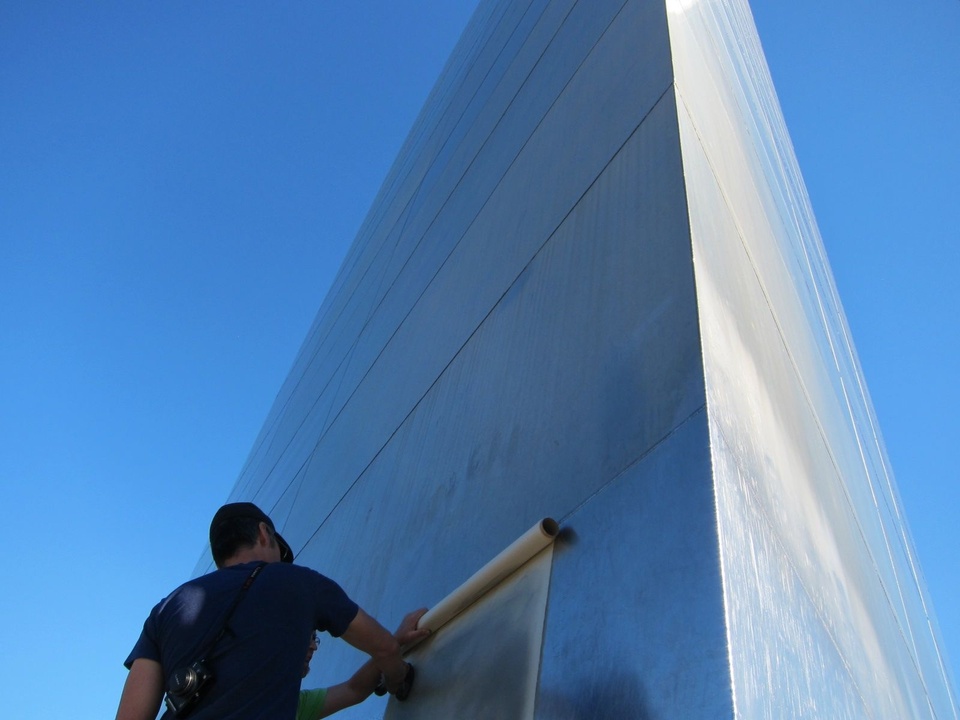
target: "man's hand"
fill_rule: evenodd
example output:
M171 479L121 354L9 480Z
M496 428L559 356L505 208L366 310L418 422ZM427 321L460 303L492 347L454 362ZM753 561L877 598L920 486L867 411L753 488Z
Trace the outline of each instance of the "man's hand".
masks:
M370 655L374 663L386 678L388 688L392 690L400 686L407 674L406 664L402 661L401 645L395 636L387 631L373 618L360 608L356 616L341 636L348 643Z
M414 643L428 636L432 631L426 628L418 629L418 624L420 620L427 611L427 608L421 608L406 615L394 635L401 646L406 646Z
M373 663L383 675L383 683L388 692L395 693L405 684L409 676L409 665L403 661L401 648L405 641L412 642L427 636L429 631L416 629L417 624L427 610L421 609L408 614L401 623L396 633L391 634L382 628L378 622L360 608L357 614L341 637L348 643L370 655Z
M428 610L425 608L421 608L406 615L394 635L401 647L409 646L428 636L432 631L426 628L418 629L417 627L420 620ZM388 691L395 695L399 700L405 700L409 693L412 686L413 676L413 668L406 662L406 675L401 683L388 683L386 676L382 676L374 692L380 696L385 695Z

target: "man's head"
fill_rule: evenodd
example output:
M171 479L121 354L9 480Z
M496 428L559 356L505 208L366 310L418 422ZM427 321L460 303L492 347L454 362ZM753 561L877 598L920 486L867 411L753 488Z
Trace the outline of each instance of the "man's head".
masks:
M261 533L266 533L267 541L278 546L280 551L280 559L284 562L293 562L293 554L288 544L276 531L273 523L268 516L253 503L240 502L223 505L215 514L210 527L210 545L212 554L217 567L223 567L225 562L242 549L255 547L261 539Z
M314 631L310 635L307 653L302 673L302 677L306 677L309 672L311 660L319 645L319 640L318 636Z

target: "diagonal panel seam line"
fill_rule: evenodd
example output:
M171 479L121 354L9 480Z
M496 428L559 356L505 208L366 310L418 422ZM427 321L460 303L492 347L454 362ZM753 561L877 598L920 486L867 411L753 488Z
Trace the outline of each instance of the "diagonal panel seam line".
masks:
M453 245L447 255L432 276L410 309L384 344L377 356L373 359L367 369L358 381L354 389L350 394L343 402L340 409L329 425L322 431L314 447L314 452L322 441L330 427L335 423L340 414L353 396L366 377L382 355L384 351L405 321L416 307L418 302L423 296L430 285L440 272L459 245L462 240L473 226L490 200L502 180L514 166L517 160L527 146L530 140L535 134L565 91L576 77L580 70L590 57L593 51L602 41L609 29L621 15L625 6L628 4L629 0L624 0L621 4L617 11L594 43L586 53L576 69L571 73L570 77L559 92L549 107L546 109L538 122L530 132L525 141L517 151L513 159L510 163L504 170L496 184L494 184L490 194L475 214L474 217L464 231L457 243ZM550 42L547 43L537 60L533 65L528 73L524 82L520 84L507 106L509 108L523 89L526 81L533 74L543 61L544 57L549 50L557 36L566 24L575 7L575 3L568 11L552 36ZM282 459L283 450L280 455L261 483L257 491L258 492L262 489L269 477ZM502 121L506 113L504 113L490 132L478 151L477 156L487 144L490 138ZM451 195L462 182L476 161L476 155L463 173L451 192ZM644 119L660 101L662 94L644 116ZM436 215L433 220L424 233L426 234L436 221ZM302 427L307 418L305 417L298 427ZM286 447L288 448L292 442L292 438ZM419 240L413 251L419 246ZM338 367L342 366L344 361L342 360ZM619 149L612 155L615 156ZM314 405L319 401L319 397Z
M650 445L634 459L626 464L621 470L617 472L606 482L592 492L572 509L557 520L561 526L575 515L593 499L604 492L612 485L620 480L683 429L698 416L705 413L707 406L705 401L696 408L678 423Z
M251 461L266 441L266 439L270 432L281 420L284 413L297 389L301 384L302 376L290 390L280 409L278 409L276 418L269 428L265 428L261 435L261 439L256 444L240 472L241 477L245 474L250 466ZM320 331L321 319L318 317L313 320L312 326L308 331L307 337L301 345L301 350L294 359L293 365L296 365L301 355L302 350L308 346L316 335ZM395 187L399 182L400 186L412 170L409 170L406 174L397 177L394 181L391 191L396 192ZM310 355L306 362L307 369L319 353L321 349L319 345ZM436 131L436 127L432 128L422 127L420 131L421 136L430 136ZM437 153L434 159L424 172L425 176L429 172L438 157L442 151L442 147ZM334 326L346 309L342 306L333 319ZM482 80L477 89L471 97L471 100L466 103L465 108L469 106L470 102L475 98L483 82ZM404 217L413 200L407 202L406 206L401 211L401 216ZM370 270L369 265L363 272L360 279L362 280ZM381 243L382 248L390 234L388 231ZM338 277L346 266L346 260L338 275ZM343 364L342 358L338 364L337 369ZM448 100L445 107L449 107L451 101ZM492 72L492 67L496 62L496 58L490 67ZM334 279L334 286L338 283L338 279ZM462 117L466 110L461 114L458 119ZM484 77L485 80L490 71ZM356 293L351 293L351 297ZM498 54L497 59L501 56Z
M658 108L674 87L672 80L651 107L584 190L557 225L548 235L527 263L520 270L483 318L471 332L458 349L404 416L356 477L345 489L340 497L304 544L303 548L307 546L337 509L407 421L414 413L423 401L469 344L472 339L484 325L489 317L496 311L515 284L517 280L537 259L559 230L603 175L605 171L637 134L645 122ZM321 437L317 444L323 441Z
M351 347L340 361L337 366L335 373L343 366L343 364L349 360L353 353L354 347L358 342L364 330L368 327L369 323L382 304L386 296L395 284L398 276L409 262L410 259L419 247L422 241L422 237L414 246L411 251L411 254L403 264L400 269L397 276L387 289L386 291L379 301L371 310L366 321L364 323L357 338ZM558 28L551 37L551 41L547 43L544 49L538 58L537 62L533 64L524 81L519 85L517 90L514 94L507 106L509 108L523 89L525 82L536 69L542 60L543 56L547 51L551 45L552 42L563 26L572 9L566 15ZM404 208L401 212L401 215L404 219L404 226L409 215L412 204L415 203L423 181L423 178L421 178L420 184ZM298 380L293 389L291 389L290 393L284 403L284 407L278 412L278 416L272 425L271 428L282 420L282 415L286 407L289 403L293 394L300 383L302 379ZM475 161L475 157L461 175L461 177L453 187L448 195L447 200L453 194L460 185L463 179L467 174ZM500 119L491 129L486 138L479 148L478 153L486 146L490 138L502 121L503 117L502 115ZM307 368L312 363L321 350L321 346L318 345L314 350L307 362ZM309 342L310 338L316 335L319 330L318 323L315 322L315 328L309 333L308 338L303 344L305 347ZM266 478L273 472L280 460L286 448L284 448L281 452L275 464L267 473ZM437 217L436 215L427 227L423 235L433 226L436 221ZM436 159L434 161L427 169L424 173L424 178L434 166ZM482 80L477 89L471 97L471 101L475 98L483 82ZM342 313L346 309L342 308L334 320L334 325ZM309 415L309 410L308 413L298 426L298 430L304 423ZM246 471L250 461L247 462L241 472L241 476ZM365 277L370 270L369 266L363 273L362 277ZM492 64L491 68L484 77L485 81L492 71ZM388 233L381 244L381 249L386 242L386 237L388 237L390 233ZM518 150L517 155L521 153L526 144L525 142L524 145ZM506 169L504 174L509 171L513 164L512 162ZM461 119L466 112L466 107L459 117ZM537 127L539 127L539 123L531 132L531 136L535 132ZM323 392L332 380L332 377L324 387ZM476 214L479 215L485 205L485 203ZM549 113L550 107L543 113L545 114ZM263 444L260 442L254 452ZM442 149L437 153L437 157L442 153ZM443 205L442 203L438 214L442 211ZM451 255L456 248L456 244L451 251ZM498 56L498 59L502 55L503 49ZM467 231L472 226L472 222L467 228ZM370 365L375 364L377 358L374 358L374 362ZM315 407L316 401L310 408ZM262 489L264 483L261 483L260 488ZM392 338L392 334L390 339L388 337L387 343ZM506 44L509 44L509 37ZM288 443L286 447L289 447L290 443ZM466 106L469 107L469 101ZM399 235L397 241L399 244ZM264 435L269 434L266 431ZM495 66L496 59L493 64ZM494 184L494 189L497 187ZM443 264L439 267L442 268ZM432 276L435 277L436 273ZM541 16L542 18L542 11Z
M481 214L495 192L499 184L515 165L517 160L523 152L530 140L535 134L558 101L560 97L574 79L579 71L606 34L609 29L616 21L630 0L624 0L611 20L583 58L549 107L545 111L535 127L530 132L527 138L518 150L510 164L506 167L485 201L478 210L458 240L451 248L444 259L423 289L395 330L391 334L359 380L351 393L345 400L333 421L334 422L372 369L380 358L392 339L396 336L405 321L417 306L418 302L426 292L432 282L442 270L461 242L475 223L477 219ZM573 5L553 35L550 42L544 48L535 64L531 68L527 75L527 80L540 64L557 36L568 20L573 11ZM476 161L476 156L464 171L451 193L455 191ZM503 120L504 114L493 128L481 147L478 151L477 156L486 145L493 133ZM523 89L525 83L521 83L507 107L509 107ZM318 446L327 430L324 430L316 444ZM429 231L436 219L436 215L426 230ZM660 103L658 98L653 107Z

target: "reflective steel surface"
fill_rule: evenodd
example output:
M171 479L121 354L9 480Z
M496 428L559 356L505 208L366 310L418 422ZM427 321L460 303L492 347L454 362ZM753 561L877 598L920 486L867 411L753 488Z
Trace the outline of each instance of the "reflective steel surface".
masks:
M821 242L747 5L743 0L669 0L668 6L703 347L736 714L740 717L957 718L956 700L877 425Z
M394 164L283 386L231 495L267 508L302 562L336 578L363 607L390 626L408 610L440 600L540 518L556 517L564 529L553 556L545 611L511 614L512 636L542 641L532 714L538 718L956 717L956 707L939 657L879 436L746 6L718 0L491 0L480 4ZM529 695L507 682L499 634L466 628L460 642L432 640L450 659L421 678L431 700L405 706L401 716L441 718L486 696L503 697L495 717L529 717ZM342 642L324 642L305 686L345 680L363 658ZM469 656L495 665L461 680L443 672ZM382 717L388 706L375 698L341 716Z

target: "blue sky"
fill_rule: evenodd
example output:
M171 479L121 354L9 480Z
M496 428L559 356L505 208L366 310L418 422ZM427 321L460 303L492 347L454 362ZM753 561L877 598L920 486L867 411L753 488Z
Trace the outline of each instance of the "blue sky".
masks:
M204 547L208 519L227 495L337 268L411 124L475 5L472 0L424 0L414 3L324 1L68 2L0 0L0 492L11 548L0 598L4 716L112 718L125 675L122 664L152 603L190 575ZM954 555L960 543L960 477L952 453L960 435L956 409L960 404L957 277L960 273L960 3L955 0L807 0L803 3L755 0L754 13L895 470L904 506L953 666L960 662L960 575Z

